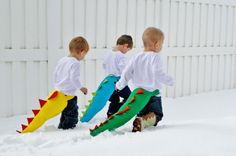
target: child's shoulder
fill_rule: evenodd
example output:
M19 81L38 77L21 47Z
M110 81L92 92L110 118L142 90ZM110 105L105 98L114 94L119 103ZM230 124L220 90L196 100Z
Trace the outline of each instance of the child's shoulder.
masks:
M76 58L72 57L64 56L66 57L62 57L58 62L60 64L79 64L79 62Z

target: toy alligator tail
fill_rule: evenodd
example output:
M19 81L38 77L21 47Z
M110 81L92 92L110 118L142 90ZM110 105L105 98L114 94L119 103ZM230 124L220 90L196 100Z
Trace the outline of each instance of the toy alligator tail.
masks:
M101 82L96 92L92 93L93 97L94 96L92 100L89 100L90 104L84 107L86 107L87 108L85 112L82 112L83 115L80 120L82 122L89 122L98 112L103 109L106 103L109 99L113 93L115 89L115 85L116 83L119 79L120 78L113 75L109 75Z
M144 89L140 88L136 88L131 94L127 100L118 111L118 112L111 116L106 120L98 125L95 126L94 129L90 129L90 135L95 136L101 133L106 130L108 130L110 131L115 129L123 125L127 122L145 107L148 102L152 96L159 94L159 90L156 90L152 92L150 92Z
M58 91L54 90L56 91L51 92L48 97L44 100L39 99L40 107L40 109L36 110L32 110L34 114L34 117L27 118L28 124L29 125L22 124L22 131L18 131L17 129L17 132L22 133L32 132L36 130L40 127L49 119L56 116L62 112L65 108L67 105L67 101L73 98L75 96L67 96L62 93L63 92Z

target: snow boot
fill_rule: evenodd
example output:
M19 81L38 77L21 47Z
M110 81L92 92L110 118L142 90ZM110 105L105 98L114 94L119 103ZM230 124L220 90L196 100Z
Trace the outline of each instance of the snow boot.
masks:
M152 126L156 126L159 121L160 121L156 114L153 112L151 112L141 117L136 117L134 121L133 122L133 127L132 132L136 132L138 131L140 132L144 130L142 129Z

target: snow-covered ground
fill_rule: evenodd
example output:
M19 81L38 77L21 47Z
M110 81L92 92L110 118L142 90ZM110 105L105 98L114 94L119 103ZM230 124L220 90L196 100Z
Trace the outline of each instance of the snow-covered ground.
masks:
M17 116L9 118L0 118L0 156L66 156L122 156L135 155L156 156L236 156L236 90L228 90L211 93L201 94L193 96L173 99L163 98L164 117L157 127L152 127L140 133L131 133L132 121L131 121L115 131L103 133L96 137L91 137L87 128L92 128L98 123L104 119L105 115L105 109L97 115L95 119L91 123L85 124L79 123L77 129L63 131L55 129L59 121L58 117L49 121L40 129L36 132L27 134L19 134L14 131L20 128L20 123L26 123L26 116Z

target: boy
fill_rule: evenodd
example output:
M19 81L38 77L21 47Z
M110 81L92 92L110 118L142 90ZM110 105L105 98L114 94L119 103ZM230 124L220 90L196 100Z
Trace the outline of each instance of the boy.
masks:
M76 97L75 95L75 91L80 88L80 91L86 95L87 93L87 88L81 86L80 80L80 60L84 59L85 56L89 50L89 46L88 43L85 38L81 37L75 37L70 41L69 45L69 49L70 53L69 56L64 57L58 62L54 72L54 84L56 89L62 92L66 95L70 95L75 96L75 97L73 99L69 100L67 106L63 111L61 115L60 122L58 128L61 129L65 129L74 128L78 122L78 114L77 95Z
M104 69L107 75L111 74L115 76L120 77L122 72L126 65L126 60L125 55L128 51L132 49L133 45L132 37L128 35L123 35L118 38L118 39L115 47L107 53L104 59L103 66ZM107 117L109 117L113 114L116 113L123 104L127 99L129 96L131 92L128 86L127 85L119 92L115 91L109 99L110 103L107 113ZM122 102L120 102L120 97L124 98Z
M142 37L144 46L144 52L138 54L131 59L129 63L124 70L119 81L116 84L117 90L120 90L126 86L129 80L132 79L134 86L143 88L149 91L153 91L157 89L162 89L162 83L169 85L173 85L173 81L172 77L168 76L163 70L162 64L159 52L161 51L164 39L164 35L161 30L154 27L148 27L144 32ZM133 127L132 132L142 131L145 128L151 126L156 126L158 122L162 119L163 115L162 109L161 96L153 96L148 103L140 113L137 116L133 122Z

